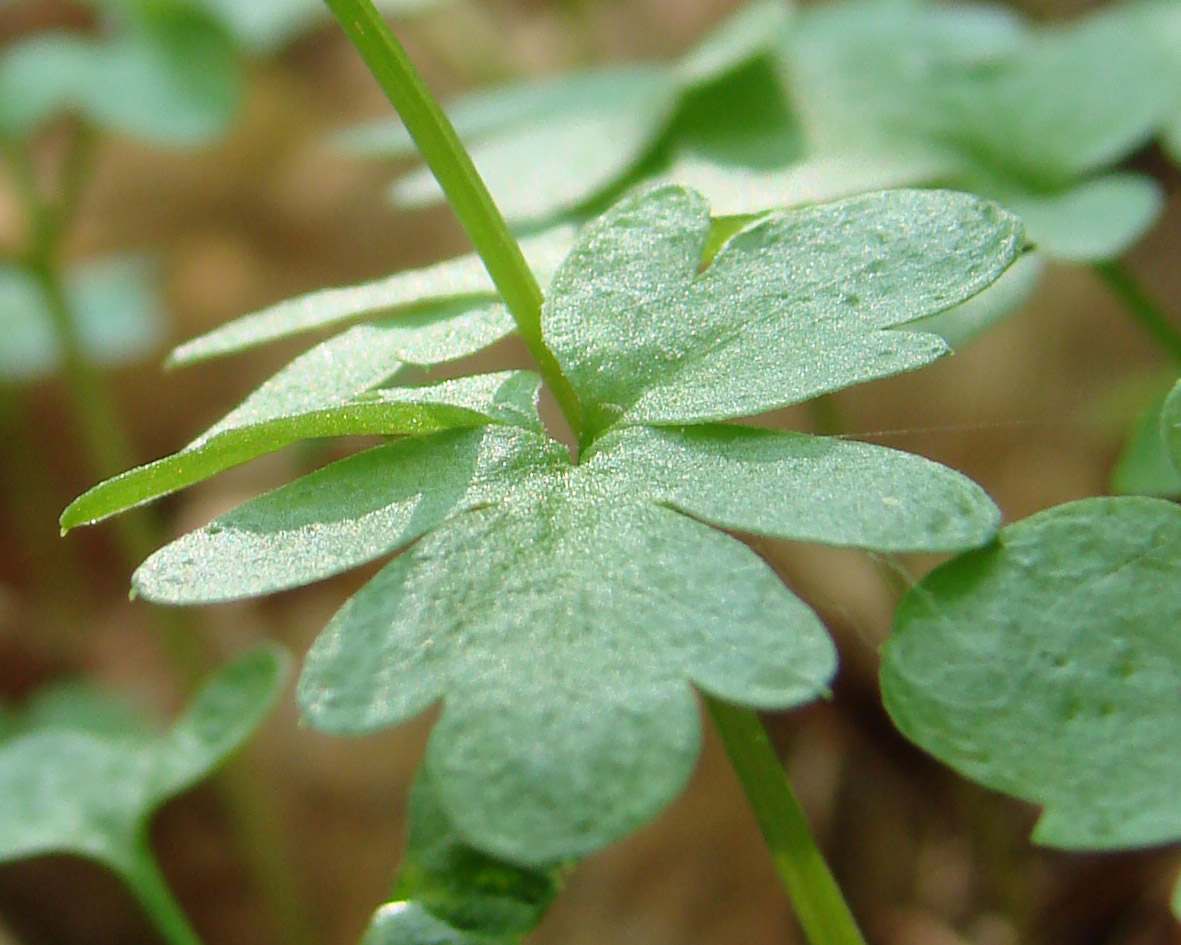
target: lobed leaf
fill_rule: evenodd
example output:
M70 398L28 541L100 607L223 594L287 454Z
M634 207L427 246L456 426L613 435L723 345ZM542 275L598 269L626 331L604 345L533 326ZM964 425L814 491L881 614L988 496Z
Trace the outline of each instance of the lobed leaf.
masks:
M1000 527L1000 513L985 492L968 478L921 457L882 447L839 439L729 425L707 425L682 428L629 428L596 443L595 462L609 464L621 476L647 479L649 491L665 504L721 528L790 539L895 552L959 550L989 542Z
M1181 838L1181 646L1175 629L1181 621L1181 508L1160 500L1131 497L1082 500L1049 510L1004 529L994 546L964 555L936 570L905 597L896 614L894 632L883 653L882 686L887 709L906 736L972 780L1044 806L1033 838L1048 845L1074 849L1107 849L1157 844Z
M342 607L308 654L297 696L311 724L332 732L363 732L390 725L442 703L423 770L446 828L479 854L531 867L549 866L597 849L653 816L681 788L697 757L700 734L694 685L720 698L759 708L790 708L824 693L836 654L818 619L752 551L717 528L736 528L799 539L893 550L952 550L988 542L999 524L996 509L979 488L939 465L873 446L731 426L647 428L632 410L618 423L601 408L578 463L539 428L533 398L537 379L512 375L513 397L491 398L504 416L480 428L416 435L338 462L251 502L156 552L133 576L135 590L152 600L179 605L229 600L300 586L405 549ZM1002 210L961 195L904 193L764 218L727 239L707 271L698 272L713 227L701 197L667 186L629 198L584 232L552 283L543 324L588 405L594 392L650 377L633 390L677 390L687 411L696 397L713 414L719 395L687 369L728 345L750 358L732 357L724 398L751 376L769 390L808 391L818 363L828 363L825 383L842 386L875 374L860 362L867 345L857 337L841 342L850 325L883 335L882 349L942 352L938 339L880 330L960 300L993 280L1020 250L1020 229ZM430 897L454 880L449 839L426 887L378 917L372 933L396 941L499 941ZM295 387L294 404L343 393ZM368 395L374 402L419 395L390 387ZM368 384L388 363L380 355L359 379ZM850 316L842 280L862 295ZM646 332L647 349L632 353L635 332ZM678 344L693 357L668 367ZM843 229L828 239L822 231L836 220ZM753 406L784 402L778 391Z
M457 829L479 849L527 866L554 863L598 849L650 818L683 788L699 752L699 719L689 680L724 698L764 707L796 706L823 692L836 656L820 622L751 551L720 532L642 499L644 482L599 469L594 459L576 467L558 453L538 461L533 474L496 504L458 514L397 558L342 608L309 652L298 693L310 722L327 731L362 733L408 719L442 698L444 709L427 748L426 770Z
M710 227L708 208L699 194L666 185L626 198L584 229L553 281L542 315L544 335L579 396L587 435L590 439L612 424L693 423L760 413L858 383L921 367L948 352L944 342L932 334L886 330L964 301L994 281L1024 250L1024 236L1017 220L993 204L950 192L895 191L764 217L730 239L703 273L698 272Z
M514 327L510 317L499 303L497 293L478 255L470 254L420 269L404 271L380 280L351 287L323 290L290 300L236 320L177 347L168 361L173 366L187 365L253 348L279 339L345 325L351 322L400 314L413 326L470 313L470 328L481 340L479 347L490 342L490 334L507 335ZM569 248L573 231L561 226L522 242L522 249L541 285L546 285ZM429 364L459 356L453 353L441 355L429 350L405 359L412 363ZM451 344L445 351L458 350Z
M151 866L144 863L148 821L155 808L207 775L241 745L262 720L274 700L285 673L286 660L279 649L262 648L244 656L205 684L183 717L162 738L109 730L88 724L67 726L60 717L42 729L26 730L0 745L0 793L6 800L0 811L0 860L11 860L51 853L71 853L95 859L120 873L133 886Z

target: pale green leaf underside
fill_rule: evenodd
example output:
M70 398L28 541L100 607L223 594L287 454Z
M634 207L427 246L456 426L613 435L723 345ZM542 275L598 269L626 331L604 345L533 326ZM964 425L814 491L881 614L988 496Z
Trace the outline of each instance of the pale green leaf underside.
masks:
M1161 432L1168 452L1176 469L1181 473L1181 381L1172 390L1167 397L1162 408L1161 419Z
M418 903L404 901L388 902L376 912L362 940L361 945L512 945L511 942L500 941L474 936L459 930L436 918Z
M496 338L496 326L483 323L478 317L412 325L401 322L357 326L309 351L277 374L215 426L176 454L124 473L94 487L69 505L61 517L62 529L88 524L196 483L219 472L304 439L345 435L414 435L497 422L537 427L534 401L540 381L528 371L468 377L417 388L391 388L365 396L412 358L422 361L425 349L444 358L465 354Z
M985 492L967 477L921 457L883 447L840 439L727 425L705 425L679 429L630 428L604 438L597 446L592 464L609 467L622 479L645 479L650 497L718 527L796 540L893 552L960 550L989 542L1000 526L1000 513Z
M1033 837L1040 842L1062 848L1099 849L1157 844L1181 838L1181 638L1177 633L1181 615L1181 508L1160 500L1130 497L1086 500L1051 509L1003 530L997 545L968 554L935 571L902 600L884 656L882 682L887 707L903 733L944 762L981 784L1045 805Z
M323 290L292 299L243 317L177 347L168 361L173 366L186 365L247 350L279 339L339 327L348 323L398 314L412 324L470 313L472 319L506 335L514 329L510 316L497 304L498 296L481 260L473 253L420 269L404 271L383 279L356 286ZM522 250L543 288L571 246L573 233L569 227L559 227L522 242ZM427 364L449 359L429 352L405 360Z
M252 652L225 669L204 686L183 716L161 737L107 735L97 731L54 724L43 731L29 731L0 745L0 860L11 860L51 853L73 853L98 860L128 876L139 870L148 819L155 808L207 775L241 745L262 720L274 700L285 673L286 661L280 650L266 648Z
M401 722L441 699L444 709L428 746L426 768L459 832L479 848L524 864L555 862L597 850L650 818L681 790L698 755L699 713L688 682L743 704L784 708L810 700L824 690L836 657L822 625L761 560L737 541L677 513L630 497L641 484L602 475L593 463L573 468L558 455L499 504L459 514L397 558L344 606L311 648L298 697L311 722L329 731L362 732Z
M886 330L964 301L997 279L1025 247L1021 223L994 204L954 192L893 191L767 216L728 240L704 274L698 272L710 226L709 209L699 194L667 185L626 198L585 228L553 280L541 317L545 336L580 398L586 430L591 437L611 424L692 423L756 414L858 383L921 367L948 352L944 341L931 334Z
M1168 442L1171 431L1165 421L1165 397L1157 397L1132 428L1127 441L1112 473L1112 490L1120 494L1156 496L1165 498L1181 496L1181 462L1175 465L1169 451Z

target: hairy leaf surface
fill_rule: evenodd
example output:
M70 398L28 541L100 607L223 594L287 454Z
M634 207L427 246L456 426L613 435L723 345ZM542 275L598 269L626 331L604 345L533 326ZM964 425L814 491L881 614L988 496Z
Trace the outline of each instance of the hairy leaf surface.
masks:
M340 461L249 503L156 552L135 574L132 584L146 599L178 605L233 600L306 584L403 550L342 608L309 652L298 694L310 722L334 732L368 732L443 704L423 768L442 816L472 848L524 865L545 866L594 851L652 817L681 789L697 757L700 735L695 688L749 707L788 708L822 695L835 666L835 649L816 617L749 548L719 529L886 550L943 551L979 546L995 535L999 515L985 493L960 475L925 460L866 444L715 424L651 427L635 415L598 410L579 459L543 432L535 412L536 377L513 375L446 382L432 405L476 413L484 425L411 436ZM997 278L1023 245L1019 226L1008 214L962 195L901 193L767 218L729 238L709 268L698 273L712 225L704 201L683 189L666 187L629 198L583 233L550 288L542 327L567 363L585 407L613 384L625 395L676 389L676 409L643 416L662 423L759 410L814 393L926 361L944 350L942 341L887 327L958 302ZM328 391L279 384L240 410L248 422L371 382L389 366L369 325L337 341L375 354ZM422 404L423 389L384 388L349 402L346 410ZM416 902L388 913L392 929L418 928L437 908ZM710 361L728 354L733 349L724 383ZM743 381L770 393L740 402ZM865 367L866 351L884 353L877 366ZM889 358L916 345L923 357ZM454 915L436 916L458 935ZM207 444L234 431L222 425Z
M1086 500L1051 509L1004 529L995 545L965 555L940 568L910 592L897 610L894 633L883 654L882 685L887 707L900 729L919 745L972 780L1044 806L1033 838L1063 848L1104 849L1157 844L1181 838L1181 594L1181 508L1160 500L1130 497Z
M591 437L612 423L689 423L752 415L868 380L916 369L948 353L944 341L928 333L887 330L962 302L992 283L1020 254L1025 242L1020 223L995 205L949 192L895 191L764 217L730 239L703 273L698 272L711 223L706 202L692 191L667 185L627 198L586 228L555 277L542 316L544 335L580 397L584 422Z

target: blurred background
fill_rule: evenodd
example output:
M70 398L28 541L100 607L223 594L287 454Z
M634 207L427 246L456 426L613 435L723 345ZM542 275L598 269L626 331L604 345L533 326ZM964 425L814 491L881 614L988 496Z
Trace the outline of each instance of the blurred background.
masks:
M182 705L199 665L215 666L259 639L277 639L298 655L370 570L264 600L169 615L126 598L135 556L357 445L321 442L267 457L161 502L137 518L57 537L59 510L102 476L178 450L301 349L283 345L165 374L160 364L171 345L274 301L323 286L356 282L468 251L461 231L446 209L397 210L385 198L398 164L346 156L326 144L331 133L390 111L356 54L317 7L294 2L291 17L250 19L252 0L228 0L218 17L194 20L194 37L216 20L219 40L181 42L183 62L231 60L233 74L190 116L159 94L160 122L143 128L117 114L79 118L77 109L46 118L0 171L0 248L19 263L37 224L24 183L61 210L56 247L99 327L80 330L73 351L27 327L39 303L10 264L0 288L0 699L15 705L46 684L78 677L119 694L144 713L166 719ZM822 616L840 643L843 663L833 700L768 722L788 770L869 940L883 945L1181 943L1166 902L1180 859L1176 850L1079 856L1036 849L1026 840L1037 811L972 786L926 758L897 735L880 707L875 665L900 588L899 565L864 555L756 540L752 544ZM1053 262L1023 307L956 355L922 372L844 393L834 399L843 431L941 460L980 481L1012 521L1054 504L1105 492L1136 416L1177 370L1088 267ZM335 740L301 727L288 699L235 764L266 802L245 832L207 785L170 804L156 821L154 841L179 898L209 945L354 945L396 875L408 789L430 725L427 719L374 738ZM801 940L739 788L711 735L699 773L683 799L638 835L581 865L532 942L577 945L768 945ZM725 0L450 0L392 11L400 35L437 95L594 63L678 56L737 6ZM100 868L58 856L0 867L0 944L113 945L156 940L130 897ZM1156 145L1144 145L1120 165L1155 177L1167 200L1158 220L1123 261L1178 324L1181 320L1181 175ZM94 37L99 21L94 5L57 0L0 2L0 43L8 48L55 30ZM1037 21L1066 20L1098 6L1074 0L1028 0L1018 8ZM264 896L254 864L259 844L275 846L284 862ZM480 356L486 368L526 362L511 343ZM799 409L774 415L775 424L809 430L817 417ZM44 92L62 65L29 80ZM179 661L168 641L197 641ZM913 574L932 562L905 561Z

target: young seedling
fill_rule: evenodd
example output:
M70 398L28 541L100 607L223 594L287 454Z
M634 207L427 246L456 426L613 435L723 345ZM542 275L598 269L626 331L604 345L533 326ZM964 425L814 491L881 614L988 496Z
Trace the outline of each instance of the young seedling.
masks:
M167 887L150 848L149 827L152 814L165 803L206 778L249 738L271 709L286 674L286 655L272 647L251 652L223 669L201 688L184 714L164 735L141 731L128 717L73 691L54 701L42 699L28 712L9 717L0 744L0 863L53 853L65 853L92 859L119 874L170 945L193 945L199 941Z

